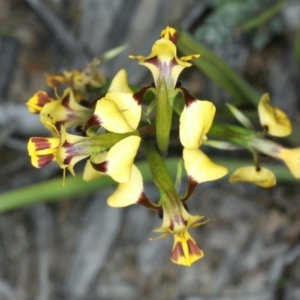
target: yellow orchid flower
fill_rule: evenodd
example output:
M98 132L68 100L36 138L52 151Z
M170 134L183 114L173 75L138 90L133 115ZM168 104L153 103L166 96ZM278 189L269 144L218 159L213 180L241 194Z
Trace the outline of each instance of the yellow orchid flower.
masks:
M292 149L288 149L283 147L281 147L277 154L279 159L283 161L286 165L292 174L295 178L300 178L300 147Z
M50 102L55 101L55 100L50 97L47 92L42 91L40 91L36 93L26 102L26 104L30 113L39 114L42 110L45 105Z
M187 61L201 56L198 54L177 58L177 53L176 45L172 42L173 38L176 34L175 29L170 29L172 28L168 27L162 32L162 38L156 41L153 46L150 55L146 57L142 56L136 56L130 55L129 58L135 59L139 60L139 64L140 64L150 69L154 79L155 85L157 87L161 86L161 81L164 80L166 84L167 89L169 96L173 95L173 94L178 77L184 68L192 66Z
M204 254L202 250L190 235L188 231L189 227L197 227L206 223L207 221L199 222L204 216L193 216L188 213L184 207L180 199L177 196L177 200L173 201L167 197L169 197L168 195L164 194L161 198L162 207L163 211L163 221L162 226L158 228L153 230L153 232L158 233L162 233L162 236L150 240L154 240L164 238L170 234L172 234L174 238L174 242L171 256L171 260L175 263L180 265L189 266L196 261L202 258Z
M105 97L97 101L93 116L88 120L84 126L85 131L94 126L100 126L109 132L119 134L124 134L124 138L118 142L103 154L92 157L90 162L87 162L83 176L84 180L88 181L96 179L104 173L112 177L115 181L125 183L130 179L131 171L134 159L139 148L141 140L136 130L139 124L141 116L141 102L133 95L135 94L115 92L108 92Z
M49 87L56 88L62 85L67 85L71 87L74 91L74 95L77 102L83 99L86 99L87 95L87 88L98 88L102 87L105 83L105 79L103 75L98 72L97 67L100 63L99 59L95 59L90 63L81 71L76 70L70 71L65 71L60 74L46 74L46 80Z
M172 262L176 263L177 264L185 266L190 266L195 262L200 259L204 257L204 253L202 250L191 236L188 231L182 231L184 232L178 234L174 234L174 241L171 258Z
M64 127L62 127L61 132L58 137L47 138L41 137L33 137L29 139L28 146L28 150L32 165L37 168L41 168L54 161L56 161L62 169L68 169L72 175L75 175L73 168L76 163L81 160L91 155L91 137L82 137L70 134L65 131Z
M98 177L99 177L98 172L107 174L114 180L117 182L122 183L128 182L130 178L134 159L138 151L141 140L140 136L129 136L119 141L106 152L105 151L100 161L99 156L96 162L92 156L90 160L91 165L95 170L91 172L89 167L85 168L83 177L86 181L86 179L93 180Z
M271 105L269 94L265 93L261 98L259 103L258 108L259 117L261 125L265 128L270 135L280 137L284 137L290 135L292 131L292 126L290 121L287 115L281 110L277 107Z
M62 97L55 100L50 97L46 92L41 91L37 93L32 97L28 100L27 104L29 111L35 113L39 113L40 117L40 120L46 128L50 130L55 137L57 131L60 131L61 126L68 128L72 126L79 126L84 124L86 120L90 118L93 112L92 109L85 107L81 105L75 101L74 94L71 88L67 88L64 92Z
M167 26L166 28L161 31L161 33L160 37L171 41L176 45L177 43L177 33L176 29L175 29L171 27Z
M245 167L241 167L234 171L234 173L230 176L229 181L232 183L239 182L237 181L251 182L261 187L268 188L270 188L276 185L276 178L273 172L266 168L258 168L254 166L247 166Z
M144 195L143 186L143 180L141 172L138 169L135 165L132 165L131 171L130 178L127 182L123 183L119 183L117 189L108 197L107 202L111 207L125 207L134 204L138 203L140 199L142 199Z
M228 170L224 167L213 162L199 149L189 150L185 148L183 151L183 157L185 168L187 172L189 180L196 182L197 184L209 181L220 179L228 173Z
M249 143L249 145L258 151L276 159L283 161L286 165L292 174L295 178L300 178L300 147L292 149L290 149L286 148L281 145L269 140L260 138L253 138Z
M191 150L198 149L202 142L207 140L206 134L207 134L212 124L216 109L212 102L198 100L193 98L189 98L189 101L186 101L186 104L180 116L179 136L181 143L186 149Z
M127 73L125 69L122 69L118 71L118 72L114 77L112 80L108 90L108 92L112 92L129 93L133 93L132 89L129 86L128 82L128 78Z
M207 140L207 134L213 122L216 109L213 103L195 99L185 88L181 88L185 101L185 106L180 116L179 135L181 143L184 147L183 154L184 165L188 175L188 190L183 199L186 200L193 192L197 184L204 182L218 179L226 175L228 171L226 168L220 165L213 163L199 148L203 142Z

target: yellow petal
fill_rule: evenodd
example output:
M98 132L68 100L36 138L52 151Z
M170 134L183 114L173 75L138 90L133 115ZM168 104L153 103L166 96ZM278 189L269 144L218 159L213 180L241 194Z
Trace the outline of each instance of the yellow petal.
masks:
M60 138L49 138L37 137L34 137L30 138L27 146L29 154L30 155L37 152L43 155L54 153L59 145L60 140L58 139Z
M111 132L118 133L124 133L133 131L133 130L122 113L118 108L116 104L113 101L103 98L99 100L98 101L95 109L94 116L99 119L100 123L101 127L102 126L107 130Z
M114 180L120 183L126 182L130 179L131 171L134 159L139 148L140 143L141 139L139 136L131 136L122 140L113 146L109 151L107 157L107 167L106 174L110 175Z
M125 70L126 69L121 69L114 77L112 80L112 81L108 90L108 92L116 92L129 93L133 93L128 84L127 74Z
M184 147L190 150L197 149L201 144L203 140L206 140L206 136L212 124L214 117L216 109L212 103L208 101L204 101L196 100L197 101L192 101L187 105L185 106L183 111L180 117L180 131L179 133L181 142Z
M167 26L166 28L161 31L161 33L160 37L165 39L170 40L176 45L177 39L177 32L174 28Z
M234 183L240 181L251 182L257 185L265 188L269 188L275 186L276 184L276 179L274 173L269 170L265 168L263 168L257 169L256 167L252 166L248 166L246 167L242 167L237 169L230 177L229 182Z
M33 154L30 156L31 160L31 164L36 168L41 168L45 166L54 161L55 161L55 155L53 154L41 155Z
M64 91L64 93L61 99L53 101L44 105L40 113L40 119L44 126L48 129L55 135L55 127L59 130L62 124L66 128L76 125L82 125L92 114L92 110L88 108L82 106L76 102L73 91L69 88ZM52 125L55 125L54 129Z
M261 98L259 103L258 108L259 117L261 125L265 127L270 135L281 137L288 136L292 131L292 126L290 121L286 114L281 110L277 107L271 105L270 100L269 94L264 94Z
M29 155L31 158L31 162L33 166L37 168L41 168L50 163L54 161L55 161L55 154L59 145L59 138L50 138L34 137L29 139L29 141L27 146Z
M298 148L292 149L282 148L279 152L279 157L286 165L292 174L295 178L300 178L300 147Z
M48 86L52 88L55 88L59 86L67 83L67 78L62 74L46 74L46 81Z
M182 70L186 67L190 67L192 64L178 58L176 52L176 45L171 41L163 38L156 41L153 46L150 55L146 57L140 56L128 56L131 58L138 59L140 64L145 66L150 69L154 79L156 87L160 85L159 83L162 77L164 78L166 83L167 89L170 93L172 88L174 88L178 77Z
M85 158L90 156L92 151L90 146L90 142L91 138L89 137L85 137L74 135L67 133L64 127L62 125L60 140L60 144L55 154L57 162L62 169L68 168L72 174L74 173L73 168L76 163Z
M140 198L143 192L143 179L141 174L137 167L134 165L132 165L131 175L129 180L125 183L119 183L117 189L109 196L107 201L108 205L112 206L113 207L123 207L128 206L134 204L136 204Z
M43 91L40 91L36 93L28 100L26 104L30 113L40 113L45 104L54 101L47 93Z
M176 233L174 236L174 243L172 251L171 259L174 263L185 266L190 266L196 261L202 258L204 255L203 251L201 249L187 231L185 231L177 235Z
M95 170L92 165L90 160L89 159L86 163L83 173L83 180L88 182L94 180L98 178L106 175L105 173ZM93 162L98 163L104 162L106 160L108 152L103 152L98 154L93 158Z
M141 106L135 98L134 100L133 94L114 92L109 92L105 95L105 99L109 100L115 103L120 111L121 111L126 120L132 129L134 130L138 127L141 117L142 108Z
M183 155L184 163L188 176L198 183L215 180L220 178L224 176L228 173L228 170L224 167L213 162L199 149L193 150L183 149Z

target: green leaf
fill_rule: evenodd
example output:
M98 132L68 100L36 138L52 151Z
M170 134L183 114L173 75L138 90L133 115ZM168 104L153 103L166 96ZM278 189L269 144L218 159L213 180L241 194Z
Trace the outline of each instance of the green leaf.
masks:
M295 44L295 54L296 60L298 67L299 71L300 69L300 23L299 21L299 25L298 27L296 39Z
M236 105L247 102L257 106L258 102L260 98L260 94L248 83L239 75L224 62L219 58L210 50L201 44L196 41L191 35L184 31L179 32L178 44L177 45L179 50L185 55L189 55L192 53L200 53L201 56L193 61L193 64L197 67L216 83L231 95L234 101L235 106Z
M0 195L0 212L8 211L14 209L30 205L51 201L60 201L66 199L87 195L107 187L116 186L116 184L109 176L105 176L90 182L86 182L81 179L82 175L79 173L77 177L68 176L66 179L64 188L62 185L62 178L51 179L45 182L30 185L16 190L10 191ZM152 177L147 162L142 162L136 164L142 173L145 182L149 181ZM168 168L171 173L175 174L177 167L178 159L170 159L168 162ZM104 202L107 199L103 199Z
M268 10L256 17L240 26L238 29L242 31L247 31L255 28L258 27L269 20L276 15L280 11L287 1L288 0L282 0L280 1L268 9Z
M91 194L102 189L117 185L108 177L103 177L91 182L84 182L81 178L81 173L76 177L66 177L66 186L62 188L62 178L53 179L42 183L35 184L21 188L17 190L10 191L0 195L0 212L3 212L31 205L52 201L59 201ZM299 184L299 180L295 179L284 165L275 163L269 164L266 163L261 165L268 168L274 172L278 181L295 183ZM231 173L240 166L254 165L252 160L244 160L215 157L211 157L212 160L228 168ZM152 177L147 162L142 162L137 164L137 166L142 173L144 182L149 182ZM164 161L170 173L175 175L178 163L178 158L172 158ZM107 199L101 199L104 201Z

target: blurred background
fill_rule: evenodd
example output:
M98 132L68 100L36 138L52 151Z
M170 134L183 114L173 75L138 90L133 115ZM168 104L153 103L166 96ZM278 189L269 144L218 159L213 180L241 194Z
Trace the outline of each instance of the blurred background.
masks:
M70 197L51 202L11 210L0 214L0 300L60 300L64 299L93 300L135 299L210 300L300 300L300 197L299 182L279 182L276 187L268 190L244 183L232 185L225 179L200 185L188 204L192 213L206 216L211 221L191 233L204 250L205 257L188 269L171 263L170 256L173 241L171 237L156 241L150 241L151 231L162 223L155 213L138 206L121 209L108 208L105 200L114 186L85 197ZM128 55L148 55L154 41L158 39L161 30L167 25L190 32L197 41L205 45L257 89L260 94L269 92L273 102L287 113L294 124L300 125L299 105L300 85L300 49L296 43L300 17L300 2L296 0L283 1L271 0L162 0L0 0L0 195L6 193L59 176L63 172L54 164L40 170L32 168L27 152L28 137L48 135L37 115L29 115L25 103L37 90L47 90L44 74L83 67L93 58L112 48L127 43L128 47L121 55L101 65L99 70L109 79L122 67L128 71L130 83L134 85L147 84L152 80L147 69L128 59ZM200 99L207 99L222 105L232 97L195 67L183 71L182 82ZM151 199L157 199L157 194L150 184L145 188ZM251 25L251 21L268 11L270 16ZM300 140L294 144L300 146Z

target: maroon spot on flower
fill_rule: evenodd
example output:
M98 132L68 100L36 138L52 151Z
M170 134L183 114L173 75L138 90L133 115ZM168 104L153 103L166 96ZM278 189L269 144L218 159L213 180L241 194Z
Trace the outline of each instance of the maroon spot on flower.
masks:
M99 163L93 163L91 160L91 164L95 170L105 173L107 172L108 168L108 161L106 161Z
M153 66L159 67L160 63L160 62L157 56L154 56L154 57L147 59L144 60L145 63L149 63L155 65Z
M174 34L169 35L168 39L176 46L177 44L177 36L178 38L177 32L172 33Z
M177 261L182 257L184 257L184 254L181 242L177 242L173 249L172 253L171 258L173 261Z
M152 209L157 210L161 208L162 207L158 207L153 204L148 198L144 192L143 190L139 197L137 203L142 205L150 209Z
M170 223L169 227L172 232L174 228L174 222L172 218L170 221Z
M70 165L72 159L80 154L80 148L79 150L77 146L76 148L76 144L73 144L67 141L65 141L61 147L64 148L66 154L66 158L63 161L64 164L66 165Z
M190 105L195 101L197 101L197 99L191 95L189 91L185 88L183 87L179 87L183 95L185 102L186 107L190 107L188 106Z
M66 83L66 81L65 77L61 74L51 74L47 76L47 81L50 86L54 88Z
M92 102L90 102L86 100L82 99L83 100L80 100L79 104L84 107L87 108L93 109L92 108L94 107L94 103ZM97 99L98 101L98 98Z
M193 240L189 239L188 241L187 239L187 243L189 251L189 252L191 255L199 257L199 256L203 256L203 252L199 247Z
M53 124L56 128L59 133L61 131L61 127L66 123L66 120L63 120L55 122L55 124Z
M37 137L33 137L32 139L31 137L31 142L35 144L35 150L41 150L50 148L51 145L47 138Z
M86 122L83 127L83 129L85 132L90 128L94 126L101 126L102 122L100 118L95 114L93 115L92 115L90 119L86 121Z
M74 156L70 156L66 157L63 161L63 164L66 165L70 165L71 161Z
M69 110L73 110L70 108L70 93L69 93L62 99L61 104Z
M188 221L184 219L182 215L179 213L177 214L176 214L172 216L170 226L169 225L170 230L174 231L174 227L176 224L179 225L184 224L186 226L188 222Z
M180 200L184 201L188 200L190 198L199 182L198 182L191 176L189 176L188 179L188 185L187 190L185 196Z
M52 162L54 159L54 154L50 154L48 155L44 155L38 156L38 160L37 165L38 163L38 168L41 168Z
M137 92L133 94L133 96L134 100L139 104L137 105L141 105L142 100L145 95L147 92L151 87L152 86L145 86L143 87Z
M48 94L43 92L39 92L37 95L37 101L38 101L37 105L41 107L42 107L46 104L52 101L52 100Z
M163 217L164 211L163 213L163 208L161 207L159 207L158 211L158 215L161 220Z
M175 86L175 88L180 88L182 85L181 81L178 81Z

